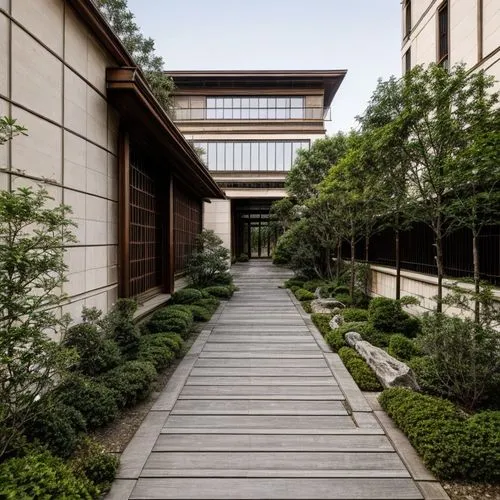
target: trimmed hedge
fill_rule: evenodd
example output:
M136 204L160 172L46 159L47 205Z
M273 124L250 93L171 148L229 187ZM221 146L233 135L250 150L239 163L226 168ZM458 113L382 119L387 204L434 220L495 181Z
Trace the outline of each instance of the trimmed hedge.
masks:
M408 361L419 354L419 351L415 343L415 342L401 334L395 334L390 337L388 350L389 354L393 356L402 361Z
M47 452L34 452L22 457L8 459L0 465L0 498L8 500L49 499L71 499L90 500L98 498L100 491L84 476L79 476L61 459L53 456Z
M192 288L184 288L173 293L171 297L172 303L177 304L190 304L202 298L202 294L200 290Z
M193 305L204 307L206 309L212 314L216 311L220 304L220 302L217 298L209 296L208 298L203 298L192 304Z
M104 426L114 420L118 414L118 408L115 401L114 392L104 385L84 376L73 376L67 380L57 388L56 395L60 398L61 402L78 410L82 415L89 430Z
M144 361L152 363L157 371L160 371L169 366L175 358L176 354L171 347L172 340L169 333L158 333L141 337L138 354L138 361Z
M346 346L346 344L343 335L341 335L338 331L338 329L334 330L330 330L330 332L325 335L325 339L328 344L332 350L334 352L338 352L342 347Z
M307 314L311 314L312 312L312 310L311 301L302 301L301 303L302 307Z
M203 306L193 304L189 306L192 313L195 321L201 322L205 322L209 321L213 313Z
M115 400L117 405L122 408L132 406L144 399L150 394L152 387L152 382L156 379L157 373L154 364L148 361L134 360L136 361L129 361L110 371L100 377L100 382L111 391Z
M284 284L285 288L290 288L293 286L297 286L298 288L302 288L305 282L303 280L296 278L293 278L286 280Z
M331 348L333 352L337 352L340 348L346 345L343 336L338 334L338 329L332 330L329 325L332 316L331 314L311 313L311 319L322 335Z
M471 480L493 482L500 482L500 411L484 411L468 417L450 402L437 397L425 395L402 388L385 389L379 398L380 403L384 409L393 419L398 426L408 437L428 468L439 477L445 479Z
M295 297L300 301L310 301L315 299L315 294L303 288L298 288L294 293Z
M403 310L400 301L382 297L378 297L371 300L368 310L369 312L369 318L374 327L383 332L399 332L410 338L415 337L422 327L419 319L411 316Z
M241 253L236 260L238 261L236 262L244 263L249 261L249 257L248 254L244 253Z
M315 292L315 290L319 287L321 287L328 284L328 282L324 280L318 279L314 279L316 280L311 280L304 282L302 288L310 292Z
M368 322L348 322L341 325L336 331L340 335L344 338L345 334L349 332L356 332L360 334L363 339L378 347L387 347L390 339L390 334L378 331L375 327Z
M149 321L147 322L145 327L149 333L159 333L168 332L179 333L185 338L186 338L194 322L193 315L188 305L172 305L161 309L155 312Z
M204 288L204 290L212 296L217 297L215 298L227 299L231 298L234 292L233 286L229 285L225 286L219 285L221 286L212 286Z
M345 322L361 322L368 321L368 312L366 309L354 308L348 308L342 310L341 314Z
M349 347L341 347L338 351L339 356L360 389L366 391L378 391L382 390L382 387L374 373L367 363L364 360L355 350Z

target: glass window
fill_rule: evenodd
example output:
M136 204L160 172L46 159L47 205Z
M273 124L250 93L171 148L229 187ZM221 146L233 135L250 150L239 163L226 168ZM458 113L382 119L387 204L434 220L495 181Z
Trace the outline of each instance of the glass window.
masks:
M290 170L292 162L292 143L288 142L284 143L284 169L286 170Z
M242 112L240 108L236 108L232 110L233 114L233 119L241 119L242 117Z
M258 113L258 118L261 119L267 119L268 117L268 109L264 108L259 108Z
M215 119L216 114L215 113L215 98L207 98L206 102L207 114L207 119Z
M225 170L225 143L221 142L222 143L216 143L217 147L217 157L216 170Z
M234 143L230 142L228 142L227 144L226 142L225 161L225 170L234 170Z
M302 97L294 97L290 99L291 103L291 108L296 109L303 108L303 104L304 100Z
M234 143L234 170L242 170L242 143Z
M229 109L225 108L223 111L223 118L226 119L232 119L233 117L233 109Z
M277 108L282 109L289 107L289 103L288 105L289 99L285 98L277 98Z
M259 106L258 104L259 109L266 109L268 107L267 102L267 98L259 98Z
M232 104L233 99L229 97L229 98L223 98L224 108L227 108L232 109L233 107L233 102Z
M250 108L255 108L256 110L259 106L259 99L257 98L250 98Z
M259 168L259 143L257 142L252 142L251 145L251 170L258 170Z
M276 170L276 143L272 142L268 142L268 165L267 169L272 171Z
M247 171L251 169L251 165L250 160L251 160L250 153L250 143L247 142L242 144L242 170Z
M278 171L283 171L284 169L284 143L276 143L276 168L274 168Z
M223 119L223 114L224 110L221 108L217 108L215 111L215 118L218 119Z
M250 111L248 107L241 109L241 119L249 119L249 115Z
M216 98L216 108L223 108L224 106L224 98Z
M266 171L268 167L267 166L267 143L264 142L259 144L259 163L258 170L262 171Z
M259 115L259 111L260 110L251 108L249 111L250 111L250 115L249 118L252 119L258 119Z
M208 143L207 145L208 157L208 166L210 170L215 170L216 168L216 160L217 154L216 147L216 143Z
M233 98L233 108L241 108L241 98Z

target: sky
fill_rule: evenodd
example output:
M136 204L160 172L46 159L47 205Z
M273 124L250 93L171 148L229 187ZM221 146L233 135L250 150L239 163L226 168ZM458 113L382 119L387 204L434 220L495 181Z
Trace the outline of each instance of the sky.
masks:
M332 121L326 124L328 134L356 127L355 117L363 112L379 78L385 79L401 73L401 43L400 2L396 0L128 0L129 9L133 12L144 36L154 38L157 54L164 58L166 70L243 70L274 69L278 70L347 69L347 75L332 103Z

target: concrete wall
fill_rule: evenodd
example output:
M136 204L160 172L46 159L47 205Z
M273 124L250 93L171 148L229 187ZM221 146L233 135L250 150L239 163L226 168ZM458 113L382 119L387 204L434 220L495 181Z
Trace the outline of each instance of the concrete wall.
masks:
M500 81L500 6L500 2L496 0L483 0L482 40L483 46L482 55L479 51L479 44L478 37L481 30L481 24L478 18L479 0L449 0L449 25L450 35L449 58L450 66L463 62L470 68L483 69ZM435 0L412 0L412 30L408 39L403 39L401 55L404 72L404 55L411 46L411 58L412 66L434 62L437 58L437 11L442 2ZM498 82L496 88L500 89Z
M73 220L79 225L75 232L79 242L67 249L66 259L69 269L69 282L63 286L70 298L63 310L78 319L83 306L95 306L106 311L117 298L117 156L118 116L106 101L105 70L107 66L116 66L64 0L0 0L0 115L10 115L28 129L28 137L16 137L9 146L0 147L0 188L5 189L43 184L58 203L63 202L73 208Z
M230 200L220 200L212 199L210 203L205 202L203 205L203 229L213 230L223 241L223 245L231 252L231 204Z

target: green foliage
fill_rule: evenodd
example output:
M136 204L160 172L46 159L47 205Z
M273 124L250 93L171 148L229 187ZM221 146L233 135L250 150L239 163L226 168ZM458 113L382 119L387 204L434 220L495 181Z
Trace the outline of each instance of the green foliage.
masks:
M59 458L54 457L47 452L33 452L22 457L12 458L0 464L0 498L8 500L57 499L72 499L91 500L98 497L99 491L86 477L75 474L72 469Z
M228 272L222 273L213 278L213 279L210 284L212 286L225 286L232 285L233 283L233 277L229 271Z
M389 334L378 330L369 322L346 322L336 329L336 332L344 338L345 334L349 332L356 332L360 334L363 339L378 347L388 347L391 334Z
M117 456L106 452L105 448L101 444L87 437L81 440L74 456L70 461L70 465L73 471L80 477L85 477L98 487L100 492L106 491L110 486L115 477L119 464L119 460Z
M440 478L450 479L498 482L500 477L500 412L487 411L467 417L450 402L436 397L424 395L402 388L385 389L379 398L382 406L406 435L429 469Z
M311 301L301 301L301 303L302 307L307 314L311 314L312 312L312 310Z
M168 306L157 311L153 314L151 318L146 324L146 328L149 333L158 333L171 332L181 334L183 338L186 338L194 322L193 315L188 306L175 305L171 306Z
M343 294L339 293L335 295L336 300L337 300L343 304L347 307L353 305L353 298L348 294Z
M298 288L294 293L295 297L300 301L310 301L315 299L315 297L314 293L307 290L303 288Z
M150 394L152 387L152 382L156 379L157 373L154 364L148 361L135 360L126 362L101 376L99 380L112 393L117 405L122 408L132 406L144 399ZM151 355L152 350L148 351ZM170 351L171 356L174 357Z
M411 358L408 364L415 374L418 384L422 391L428 394L438 396L442 395L441 383L436 369L434 360L429 356L417 356L412 358Z
M232 286L212 286L204 288L204 291L208 292L211 296L218 298L225 299L230 299L233 294L234 290Z
M202 298L202 294L199 290L192 288L184 288L173 293L171 299L174 304L190 304Z
M199 305L191 304L190 307L192 313L195 321L204 322L205 322L209 321L212 315L211 311L204 307Z
M57 388L56 395L61 402L66 405L74 408L80 412L85 420L88 431L103 426L114 420L118 414L118 410L113 391L108 388L104 385L86 377L76 375L69 378Z
M76 369L86 375L92 376L108 370L118 365L121 361L121 352L116 342L110 339L106 339L103 334L99 329L97 325L88 323L84 323L73 326L68 329L64 338L64 344L69 347L74 347L78 353L79 357Z
M390 337L388 351L390 355L395 357L400 360L406 362L419 354L419 351L414 340L409 339L403 335L399 334L395 334Z
M346 345L343 335L339 331L339 329L331 330L325 335L325 339L328 344L331 348L333 352L337 352Z
M164 71L164 62L162 58L155 53L154 40L151 38L145 38L140 31L139 27L134 20L134 16L127 6L127 0L97 0L96 2L101 12L110 24L114 31L121 41L136 63L142 70L150 86L153 93L161 105L166 111L170 110L172 102L172 93L174 90L174 84L172 78L166 75Z
M206 287L211 285L218 279L228 275L230 256L229 250L224 247L221 239L211 230L205 230L196 238L196 249L191 256L186 268L186 274L192 285Z
M315 280L311 280L304 282L303 287L306 290L314 293L318 287L324 286L329 284L325 280L319 279L313 279Z
M25 432L30 441L35 441L44 446L52 453L61 457L67 458L72 454L76 447L81 433L85 431L86 425L84 418L80 412L74 408L58 402L53 402L48 398L43 398L36 404L40 405L40 409L36 413L35 418L29 421Z
M202 307L206 309L212 314L216 311L220 304L220 303L219 299L208 294L210 296L209 297L201 299L197 301L192 305L194 305Z
M335 287L334 292L335 296L340 295L348 295L349 293L349 287L343 285Z
M345 322L363 322L368 320L368 313L365 309L353 308L348 308L342 310L341 314Z
M338 350L338 353L342 361L361 390L368 391L379 391L383 389L374 373L365 361L355 350L349 347L343 347Z
M17 124L17 120L6 116L0 116L0 146L6 143L11 140L18 135L27 135L27 129L21 125Z
M134 314L137 309L137 302L132 299L119 299L100 324L108 337L112 338L118 345L122 353L129 358L133 358L136 354L139 344L140 332L134 320Z
M74 225L69 219L70 209L63 205L47 208L52 199L45 190L34 191L29 188L22 188L15 191L0 191L0 311L0 421L0 458L9 448L11 443L23 430L26 423L33 417L34 403L41 395L50 390L66 375L67 371L76 361L76 352L52 340L60 330L67 326L69 318L58 313L65 298L61 293L67 267L64 262L65 246L76 240L70 231Z
M238 256L237 261L237 262L244 263L249 261L249 257L248 254L244 253L242 253Z
M306 283L302 280L297 278L291 278L287 280L286 280L284 284L285 288L290 288L294 286L301 288L303 288L304 283Z
M175 353L172 348L172 339L169 333L158 333L156 334L146 335L141 338L138 354L138 361L151 362L157 371L160 371L169 366L175 358Z
M500 391L500 386L492 387L492 384L498 384L500 368L500 334L492 328L484 327L468 319L452 318L437 313L432 315L426 315L423 320L422 334L418 337L418 344L423 353L428 356L426 368L430 380L436 380L438 383L435 389L439 394L458 402L468 409L474 409L484 402L488 394Z
M409 337L415 337L420 329L420 321L403 311L400 301L382 297L378 297L371 300L368 311L370 320L374 327L384 332L400 332Z

